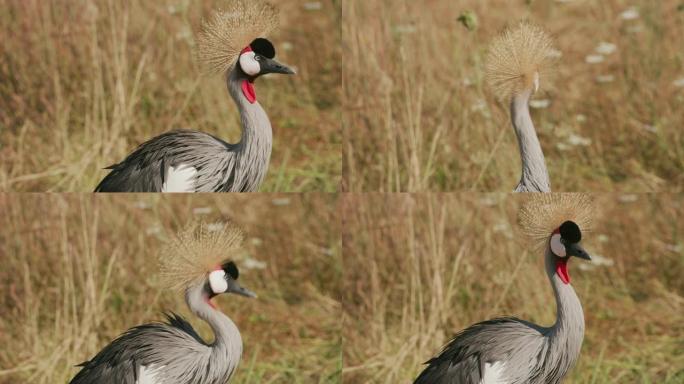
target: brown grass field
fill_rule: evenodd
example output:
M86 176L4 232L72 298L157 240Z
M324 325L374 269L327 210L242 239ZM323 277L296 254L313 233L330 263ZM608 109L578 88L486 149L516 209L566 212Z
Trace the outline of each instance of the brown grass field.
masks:
M102 168L118 162L144 141L168 130L182 128L202 130L234 143L240 139L239 116L220 76L204 77L193 56L194 37L202 19L226 0L104 0L95 2L87 0L0 0L0 113L0 191L90 192L107 173ZM274 129L274 143L269 172L260 191L273 192L336 191L341 179L341 134L340 130L341 50L339 27L341 4L339 0L319 2L320 9L308 7L300 0L277 1L281 11L281 28L270 36L278 52L278 59L296 68L298 76L268 76L255 82L260 102L269 115Z
M684 33L684 4L679 0L571 0L555 1L525 0L508 1L496 0L370 0L346 2L343 9L344 157L344 189L350 191L512 191L520 178L520 162L516 140L508 115L508 105L498 102L484 80L484 61L489 42L506 27L527 19L550 32L561 55L551 78L542 78L540 91L532 98L546 107L532 110L532 117L544 150L553 191L682 191L684 187L684 53L681 37ZM468 11L476 16L478 25L469 31L457 18Z
M458 331L473 323L497 316L512 315L544 325L551 325L555 318L555 304L552 291L543 268L543 256L529 247L517 234L517 209L526 196L506 194L441 194L349 195L344 197L343 241L344 281L342 301L344 358L343 381L350 383L410 383L423 368L422 363L440 351L441 347ZM594 220L592 232L584 234L583 245L595 257L592 262L572 260L568 271L585 311L586 333L579 362L564 383L684 383L684 326L681 321L684 305L684 223L684 197L680 195L595 195L601 213Z
M217 296L217 305L239 325L244 344L244 353L235 383L339 383L341 367L341 330L340 311L341 241L335 194L308 194L306 198L288 195L180 196L172 197L133 195L124 196L34 195L6 195L0 195L0 351L0 383L66 383L77 371L75 365L88 359L123 331L140 323L161 320L163 311L176 311L185 316L205 338L211 340L211 330L188 311L181 295L171 291L160 291L155 284L158 279L158 254L167 237L196 218L211 224L233 218L247 233L243 252L234 256L241 271L240 282L260 295L254 300L232 295Z

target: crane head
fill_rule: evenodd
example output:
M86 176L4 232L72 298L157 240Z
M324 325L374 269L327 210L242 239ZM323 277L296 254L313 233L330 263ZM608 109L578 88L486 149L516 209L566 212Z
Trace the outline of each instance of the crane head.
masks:
M563 283L570 284L570 278L567 269L567 261L570 256L575 256L587 260L591 260L590 256L580 244L582 236L579 226L574 221L564 221L557 229L553 231L549 241L549 247L556 260L556 272Z
M553 46L553 40L547 32L539 26L524 21L508 29L491 42L485 63L486 77L488 82L494 92L499 99L508 102L513 97L529 91L536 92L540 84L539 79L548 73L556 59L557 52Z
M239 275L239 270L233 261L226 262L209 273L207 278L210 298L223 293L232 293L252 298L256 298L256 294L248 289L243 287L237 282Z
M280 63L274 59L275 55L275 49L272 43L268 40L264 38L257 38L249 45L242 50L239 56L238 63L241 70L252 80L262 75L270 73L287 74L295 74L295 71L285 65Z

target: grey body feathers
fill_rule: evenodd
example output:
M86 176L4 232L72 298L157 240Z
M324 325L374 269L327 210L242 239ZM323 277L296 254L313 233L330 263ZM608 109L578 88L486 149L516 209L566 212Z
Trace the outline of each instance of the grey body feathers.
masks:
M272 131L270 121L258 102L252 104L248 102L242 93L240 85L247 77L236 67L228 74L227 83L229 91L239 110L243 129L241 142L234 144L227 143L211 135L195 131L179 130L162 134L144 143L120 163L108 167L111 171L96 188L95 192L160 192L164 183L165 172L171 167L177 167L183 164L194 167L197 171L194 183L194 192L250 192L257 191L267 171L272 147Z
M141 366L164 366L163 375L171 380L167 383L208 383L225 384L232 372L227 372L220 381L206 381L207 368L211 363L211 347L201 339L189 323L176 314L167 315L167 323L155 323L138 326L129 330L108 345L89 361L82 363L82 370L72 379L71 384L111 383L135 384L138 379L137 375Z
M484 373L486 363L504 362L503 381L507 384L558 384L574 364L579 356L584 333L584 321L582 307L571 285L563 284L555 272L551 262L552 256L547 249L546 260L546 270L555 294L557 305L557 314L556 323L551 327L542 327L532 323L511 317L493 319L475 324L458 333L439 355L426 362L428 365L415 381L415 384L480 384Z
M101 350L97 355L90 360L81 364L82 370L72 379L71 384L136 384L141 367L155 371L155 381L160 383L177 384L227 384L235 372L242 354L242 341L237 327L227 316L210 306L206 300L203 291L203 285L186 289L186 301L193 313L210 324L216 339L211 343L207 343L199 336L188 322L176 314L167 315L167 322L142 325L130 329Z

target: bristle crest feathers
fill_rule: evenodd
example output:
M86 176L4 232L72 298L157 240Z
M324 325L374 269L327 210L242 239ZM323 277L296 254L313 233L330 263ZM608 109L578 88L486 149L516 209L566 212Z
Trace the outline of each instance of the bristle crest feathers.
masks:
M160 264L160 275L163 286L168 289L182 290L203 280L207 274L227 260L234 260L241 247L244 237L244 233L238 226L231 222L227 223L218 229L210 227L204 223L193 222L169 240L163 248L159 258Z
M506 30L492 42L486 60L486 77L490 86L500 100L507 101L512 97L526 90L534 89L538 79L549 71L556 55L551 37L540 27L528 22L520 22L517 26Z
M264 37L278 27L279 21L279 14L277 8L269 3L258 0L231 0L227 8L214 11L209 19L202 22L202 30L197 38L197 57L207 73L223 73L230 69L237 59L241 51L257 38Z
M528 199L522 205L518 215L518 223L522 233L528 237L535 247L543 247L546 243L554 230L558 228L566 221L571 221L577 224L582 232L591 231L591 225L596 209L593 199L588 194L574 193L532 193L523 195Z

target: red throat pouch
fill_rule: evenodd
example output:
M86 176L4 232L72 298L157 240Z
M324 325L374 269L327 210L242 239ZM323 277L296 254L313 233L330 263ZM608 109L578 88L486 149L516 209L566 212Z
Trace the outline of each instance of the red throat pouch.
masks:
M248 80L243 80L241 88L243 88L242 89L243 94L252 105L256 102L256 94L255 89L252 83Z
M570 282L570 278L567 269L567 259L559 259L556 264L556 272L564 284L569 284Z

